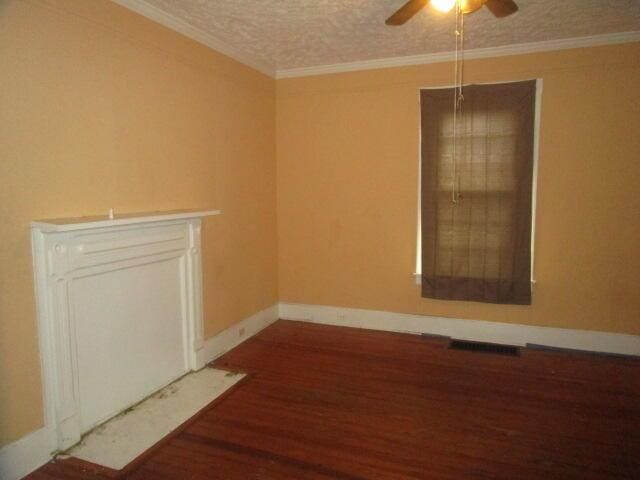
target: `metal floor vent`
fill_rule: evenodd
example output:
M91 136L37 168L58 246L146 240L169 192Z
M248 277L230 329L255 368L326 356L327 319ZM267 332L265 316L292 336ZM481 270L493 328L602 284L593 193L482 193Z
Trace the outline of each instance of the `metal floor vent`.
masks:
M511 356L519 356L520 352L519 348L515 346L495 344L483 342L478 342L459 340L450 340L449 349L469 351L475 352L488 353Z

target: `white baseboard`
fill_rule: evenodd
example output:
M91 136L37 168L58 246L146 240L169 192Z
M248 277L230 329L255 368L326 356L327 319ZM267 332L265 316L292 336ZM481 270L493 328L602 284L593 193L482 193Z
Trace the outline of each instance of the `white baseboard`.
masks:
M5 446L0 449L0 479L7 480L17 480L22 478L46 463L52 458L50 432L44 427L29 434L15 442Z
M578 330L503 323L406 314L361 309L289 303L279 303L279 317L283 319L308 321L314 323L417 334L435 334L465 340L471 340L523 346L528 344L593 352L640 356L640 336L594 331Z
M279 308L277 303L256 313L208 339L204 343L203 352L205 363L212 361L257 333L277 320Z
M256 313L205 341L203 352L204 359L207 363L219 357L274 322L278 319L299 320L323 324L416 334L428 334L441 335L459 339L516 345L534 344L560 348L627 355L640 355L640 336L593 331L577 330L448 318L339 307L285 303L279 303ZM13 443L0 448L0 479L5 480L17 480L41 466L52 458L50 433L46 428L42 428Z

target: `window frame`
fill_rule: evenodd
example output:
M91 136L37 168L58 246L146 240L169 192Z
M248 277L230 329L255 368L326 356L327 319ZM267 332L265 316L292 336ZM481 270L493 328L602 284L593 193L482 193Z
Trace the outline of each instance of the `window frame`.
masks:
M539 153L539 146L541 115L543 84L543 78L526 78L524 79L496 82L472 83L465 84L462 86L475 85L496 85L510 83L518 81L536 80L536 85L534 115L532 191L531 243L530 247L531 253L531 282L532 286L536 284L534 272L534 266L536 218L536 212L538 181ZM421 113L420 92L423 90L444 89L449 88L453 89L454 85L446 85L444 86L438 86L422 87L418 89L418 164L417 211L416 248L414 275L416 285L421 285L422 281L422 237L421 208L422 186L422 148L420 147L422 140L422 130Z

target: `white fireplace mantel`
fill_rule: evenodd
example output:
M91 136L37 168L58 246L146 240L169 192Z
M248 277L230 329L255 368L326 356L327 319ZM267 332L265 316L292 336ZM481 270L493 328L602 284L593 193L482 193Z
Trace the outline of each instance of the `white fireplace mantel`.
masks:
M187 372L204 366L203 343L201 249L201 221L203 217L220 214L218 210L181 210L176 211L32 221L31 225L38 321L43 379L45 427L51 434L51 450L63 450L78 442L83 433Z
M36 220L31 222L31 228L39 230L46 233L55 232L63 232L101 228L119 226L161 222L173 220L182 220L197 219L208 216L217 215L221 213L219 210L173 210L175 211L153 212L145 212L122 214L118 214L111 218L107 215L85 217L63 218Z

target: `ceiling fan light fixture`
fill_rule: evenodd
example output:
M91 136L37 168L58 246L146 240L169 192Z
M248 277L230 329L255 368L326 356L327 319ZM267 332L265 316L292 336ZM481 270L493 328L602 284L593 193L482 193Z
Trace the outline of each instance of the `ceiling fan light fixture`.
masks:
M443 13L446 13L452 10L455 5L457 0L431 0L431 5L437 10Z
M430 3L437 10L441 12L446 13L457 7L456 14L460 13L464 15L472 13L484 6L497 18L506 17L518 11L518 7L514 0L409 0L403 5L384 22L388 25L399 26L404 24Z

